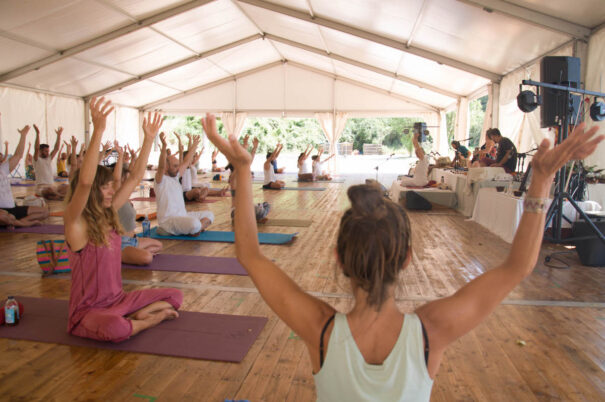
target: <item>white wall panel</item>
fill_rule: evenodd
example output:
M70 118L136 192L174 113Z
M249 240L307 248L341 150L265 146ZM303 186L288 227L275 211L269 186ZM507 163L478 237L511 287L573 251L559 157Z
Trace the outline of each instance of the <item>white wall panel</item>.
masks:
M314 111L321 110L332 110L333 79L311 72L307 71L291 66L287 66L286 71L286 110L310 110Z
M209 57L208 59L227 71L232 74L237 74L276 61L280 59L279 55L267 41L259 39L240 46Z
M126 106L135 107L139 107L151 102L177 94L179 91L160 85L154 83L147 80L136 83L125 88L122 90L116 91L106 95L105 96L114 102Z
M425 112L428 110L419 106L396 99L387 95L368 90L363 88L340 81L336 81L336 86L335 97L336 109L342 111L357 111L404 112L419 111Z
M204 84L219 80L227 76L227 73L213 64L205 60L200 60L189 64L159 75L154 77L153 76L153 81L167 85L181 90L185 90L200 86Z
M234 107L234 92L235 82L229 82L206 90L194 93L168 103L157 106L157 109L164 111L167 113L173 112L188 113L200 113L200 111L231 111Z
M284 75L283 66L278 66L270 69L258 72L253 75L242 78L237 81L237 109L284 109L284 95L283 91Z
M68 141L71 136L75 136L81 143L85 140L84 125L84 102L78 99L61 97L46 95L47 102L47 121L49 136L54 144L54 130L60 126L64 128L62 139Z

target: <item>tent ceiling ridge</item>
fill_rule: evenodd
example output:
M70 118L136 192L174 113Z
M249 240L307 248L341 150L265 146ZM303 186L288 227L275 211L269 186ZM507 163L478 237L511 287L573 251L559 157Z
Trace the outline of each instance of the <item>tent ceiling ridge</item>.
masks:
M318 54L331 59L340 61L347 64L351 65L391 78L404 82L453 98L460 96L460 94L455 93L409 77L368 64L360 62L332 52L329 52L275 35L266 33L266 38L307 51Z
M6 81L28 73L70 56L77 54L115 39L157 23L195 8L197 8L216 0L194 0L188 2L153 15L110 32L78 44L69 48L58 51L54 54L0 75L0 82Z
M500 74L436 53L432 51L414 46L409 47L399 41L338 22L321 17L316 14L313 18L306 13L277 4L268 2L261 0L232 0L240 2L305 21L314 24L319 25L383 45L389 47L434 61L494 81L499 82L502 78Z

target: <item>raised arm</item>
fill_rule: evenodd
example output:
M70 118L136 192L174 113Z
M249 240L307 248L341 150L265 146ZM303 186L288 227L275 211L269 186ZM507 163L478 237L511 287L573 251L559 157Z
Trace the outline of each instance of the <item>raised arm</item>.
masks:
M253 140L253 145L252 149L250 153L251 155L251 159L254 160L255 155L258 148L259 142L258 138L255 137Z
M58 152L59 152L61 143L61 136L63 131L63 127L57 127L59 128L55 130L56 135L56 139L55 144L52 151L50 155L50 160L54 159Z
M18 130L20 135L20 139L17 147L14 154L9 160L9 171L13 171L18 165L23 156L24 153L26 137L30 129L29 125L25 125L22 130ZM8 150L7 152L7 158L8 156Z
M335 154L331 154L329 157L323 160L324 164L326 162L335 156Z
M3 158L4 159L0 162L4 162L5 159L8 158L9 152L9 142L7 141L4 142L5 146L5 150Z
M34 151L33 160L36 161L38 160L39 152L40 140L39 135L40 137L40 133L39 129L36 124L33 124L34 129L36 133L35 141L34 146Z
M173 133L176 137L178 144L178 159L180 164L184 163L183 162L183 157L184 149L181 138L180 137L178 133L174 132Z
M87 152L81 166L77 185L65 210L64 217L66 239L74 251L82 248L87 242L86 234L81 232L81 225L77 224L86 205L87 204L99 161L99 155L95 150L99 149L101 141L106 125L106 118L113 110L110 101L105 101L104 98L99 99L93 98L90 102L91 119L94 127L90 142L90 152Z
M306 293L275 264L261 253L258 241L257 227L252 198L251 176L250 165L252 160L250 155L238 141L235 136L230 135L228 141L221 137L216 130L214 115L207 114L202 124L210 141L214 143L233 165L235 169L237 184L237 197L235 197L235 241L237 258L247 271L265 301L287 325L291 327L307 344L311 348L318 348L320 332L325 320L334 313L334 309L326 303Z
M424 151L420 145L418 140L421 134L421 133L417 132L413 137L413 144L415 151L415 153L418 158L418 159L423 160L425 156L425 152Z
M124 148L119 146L117 139L114 143L114 148L118 153L118 158L113 170L113 183L114 191L117 192L121 185L121 181L123 169L124 159ZM115 195L113 199L115 201ZM115 208L119 210L119 207Z
M163 131L160 135L161 146L161 150L158 163L158 168L155 175L155 180L158 184L162 181L164 174L166 162L167 150L167 145L165 135Z
M605 139L603 135L593 138L597 130L596 126L584 132L584 123L575 128L569 138L553 149L549 150L550 142L544 139L532 161L534 171L532 180L524 205L524 211L509 254L503 263L471 281L451 296L425 304L417 310L427 330L432 355L435 351L435 357L429 357L429 371L435 373L443 350L447 345L471 330L484 320L521 281L532 272L537 260L542 241L546 208L545 204L555 172L568 161L572 159L582 159L594 152L599 142Z
M75 173L78 169L77 145L78 143L77 139L73 135L70 140L71 144L70 164L71 166L69 172L69 180L71 181L72 178Z
M115 194L112 203L117 210L129 199L131 193L141 181L144 175L154 140L164 120L159 112L153 113L149 112L147 116L143 121L143 125L144 139L140 154L132 168L130 175Z
M180 164L179 169L179 176L183 177L182 176L191 163L195 154L197 148L201 140L200 136L193 136L193 141L189 143L189 148L188 146L187 154L184 159L184 161Z

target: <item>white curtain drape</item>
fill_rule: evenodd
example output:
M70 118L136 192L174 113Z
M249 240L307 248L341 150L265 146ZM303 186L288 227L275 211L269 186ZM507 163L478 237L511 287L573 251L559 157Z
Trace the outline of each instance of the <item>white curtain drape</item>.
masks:
M330 154L337 154L337 143L343 132L348 118L348 114L344 112L337 112L335 113L316 113L315 116L319 123L325 135L330 143ZM329 160L329 169L334 172L338 172L337 158L336 157Z
M605 92L605 28L602 28L591 36L588 45L588 50L586 76L586 89L599 92ZM595 165L599 168L605 168L605 143L601 142L595 152L584 161L589 166ZM595 122L588 116L586 121L588 126L599 125L599 133L605 133L605 121ZM590 103L591 105L593 100L591 97Z
M457 106L456 121L454 137L455 140L461 141L468 138L468 130L469 108L468 110L469 103L468 98L464 97L460 97L458 101ZM468 142L463 142L462 145L468 146Z
M485 143L486 135L487 130L492 127L493 117L493 84L488 84L488 102L486 106L486 111L484 117L483 126L480 135L479 146Z
M225 112L220 115L221 119L226 130L228 134L234 134L237 138L244 126L247 117L247 113L243 112L236 113L230 112Z
M441 110L439 114L439 129L438 134L436 137L435 146L435 150L442 156L447 156L449 147L447 133L447 125L446 114L445 110Z

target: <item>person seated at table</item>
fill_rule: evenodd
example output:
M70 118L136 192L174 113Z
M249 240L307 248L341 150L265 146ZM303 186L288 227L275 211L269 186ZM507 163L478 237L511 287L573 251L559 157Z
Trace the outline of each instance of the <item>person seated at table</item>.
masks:
M309 156L313 150L313 145L309 144L305 150L305 151L300 154L297 161L298 173L298 181L305 182L309 181L313 181L313 173L310 172L306 161Z
M9 219L11 226L30 226L38 224L49 216L49 210L47 207L33 206L16 206L14 200L9 178L10 174L18 165L23 156L26 138L30 128L27 125L18 131L20 135L20 139L16 149L13 155L5 159L0 165L0 210L5 211L5 219ZM12 218L8 217L9 214Z
M279 190L285 187L285 182L276 178L272 163L273 160L276 160L283 147L279 142L273 152L268 152L266 156L266 161L264 164L264 180L263 189L275 189Z
M463 167L467 167L468 159L470 153L469 151L465 146L461 145L459 141L452 141L451 143L452 147L455 151L455 157L453 163L454 167L458 161L459 166Z
M124 164L126 152L125 148L121 147L114 141L114 149L118 154L118 158L113 170L113 183L115 194L113 200L113 206L117 211L120 223L124 231L121 236L121 258L123 263L135 265L148 265L152 262L153 258L162 248L162 243L155 239L135 236L136 222L136 211L129 199L130 194L139 184L143 178L150 153L156 136L162 123L162 116L157 112L152 115L150 112L143 122L144 139L139 156L128 165Z
M322 170L323 164L336 155L334 154L330 155L329 157L322 161L321 156L323 153L323 147L319 147L317 155L312 156L312 164L313 174L314 180L323 181L329 181L333 179L330 174Z
M424 151L419 142L420 132L416 132L414 135L412 140L414 148L418 161L415 168L413 177L402 177L400 181L401 186L415 186L422 187L427 185L429 181L428 176L429 162L429 158Z
M189 149L183 163L179 163L177 157L173 155L166 159L167 145L165 135L161 132L160 137L162 145L158 167L155 177L155 183L154 187L157 201L158 235L196 235L200 233L213 223L214 217L211 211L204 211L188 212L185 207L185 201L179 179L193 158L194 152L200 142L200 137L196 135L189 145Z
M60 127L55 131L57 135L55 145L51 153L48 144L40 144L40 133L38 127L34 124L34 128L36 132L36 137L34 147L34 151L33 162L36 180L36 195L41 196L49 200L63 200L68 189L68 184L55 185L54 181L52 165L52 160L57 155L61 141L62 127Z
M499 167L503 167L506 172L510 174L514 173L516 169L517 159L517 149L511 140L506 137L503 137L498 128L492 128L487 131L487 136L497 144L497 154L495 159L483 158L480 162L482 166Z
M487 158L495 160L497 155L497 147L494 141L486 134L486 138L485 142L481 147L474 150L473 155L471 162L471 167L481 167L481 162L480 162L483 158Z

